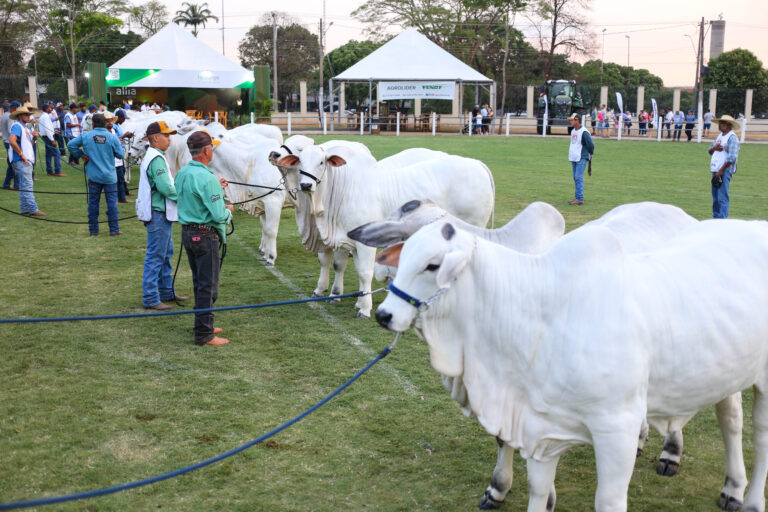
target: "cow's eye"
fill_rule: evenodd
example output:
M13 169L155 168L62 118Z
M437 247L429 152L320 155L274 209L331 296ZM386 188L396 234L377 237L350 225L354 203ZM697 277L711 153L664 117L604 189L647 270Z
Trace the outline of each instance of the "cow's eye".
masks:
M425 269L425 271L436 271L441 266L438 264L428 264Z

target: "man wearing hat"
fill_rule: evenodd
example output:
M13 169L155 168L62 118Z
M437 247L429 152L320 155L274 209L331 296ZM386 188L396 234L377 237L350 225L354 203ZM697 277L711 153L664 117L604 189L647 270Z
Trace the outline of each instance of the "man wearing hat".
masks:
M47 103L43 105L43 112L38 121L40 131L40 135L45 145L45 159L46 171L49 176L53 176L62 177L67 175L61 173L61 157L56 139L54 124L51 115L53 108L52 103ZM53 161L53 166L50 162Z
M21 107L21 103L17 101L12 101L7 108L4 108L4 113L0 122L1 126L2 137L7 154L9 155L10 141L10 132L13 121L10 116L17 108ZM15 172L12 166L12 163L9 156L5 179L3 185L4 189L15 188L11 185L16 183Z
M70 111L65 114L64 119L65 129L66 127L65 136L67 144L82 133L81 130L80 122L77 116L78 112L78 107L76 103L70 103ZM79 165L79 158L74 157L70 152L69 159L69 165Z
M99 226L98 221L101 192L104 191L107 207L107 213L110 236L122 235L118 222L117 193L117 177L114 164L114 158L124 158L124 154L117 137L106 130L106 117L102 114L94 114L92 119L93 125L93 130L82 134L69 142L67 146L71 156L78 158L82 156L88 156L84 169L88 179L88 215L90 236L96 236L99 232Z
M44 218L45 214L38 209L33 192L33 166L35 161L34 150L34 140L39 134L35 131L31 130L27 127L32 113L25 107L18 107L11 114L11 118L14 122L10 130L8 157L12 164L15 174L16 183L19 191L21 213Z
M92 118L95 113L97 113L98 108L95 104L91 104L88 108L88 113L85 114L81 122L82 130L84 132L92 131L93 127Z
M738 137L735 132L739 127L739 122L727 114L718 119L713 119L717 124L720 132L708 151L711 156L710 169L712 174L711 181L711 186L713 201L713 218L728 218L729 210L729 185L737 167L738 152L740 147Z
M232 219L233 205L224 205L223 189L228 183L223 178L217 179L208 166L214 155L213 147L221 143L213 138L205 131L201 130L192 133L186 141L193 160L180 170L176 177L176 189L178 193L178 207L179 221L182 226L182 243L186 251L193 277L195 300L195 309L203 309L212 308L217 298L218 292L220 261L219 254L219 244L226 244L225 226ZM194 332L194 341L196 345L226 345L230 340L216 336L223 330L214 327L214 314L211 312L195 313Z
M572 128L570 135L569 160L572 165L572 173L575 186L575 192L574 199L568 202L570 205L579 206L584 204L584 196L583 177L588 163L591 159L594 152L594 144L588 131L581 126L581 117L584 113L574 113L568 118Z
M189 298L177 296L173 288L172 266L171 261L174 250L172 237L173 223L178 220L176 200L177 194L169 167L164 155L171 142L170 136L178 132L169 128L165 121L153 122L147 127L146 136L150 144L140 166L140 179L136 207L137 216L147 228L147 245L143 270L142 288L143 292L142 303L146 309L170 310L171 306L163 301L183 301Z
M118 137L125 151L125 138L130 139L134 134L130 132L124 132L121 126L126 120L125 112L121 109L117 109L114 114L111 124L108 118L108 129ZM116 159L115 163L118 181L118 203L127 203L132 202L127 200L126 196L128 192L125 180L125 162L121 159Z

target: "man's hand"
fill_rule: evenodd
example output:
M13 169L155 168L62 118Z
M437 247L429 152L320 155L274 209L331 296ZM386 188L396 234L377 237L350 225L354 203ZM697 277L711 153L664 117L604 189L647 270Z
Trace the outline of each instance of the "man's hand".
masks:
M132 138L133 136L133 132L125 132L127 133L123 134L122 138Z
M83 158L84 166L88 164L90 160L90 159L86 154Z
M39 137L39 132L35 130L33 130L32 133L35 138Z
M234 206L231 204L227 204L229 205L225 205L226 209L230 211L232 213L234 213Z
M52 145L53 147L57 147L58 145L56 141L54 140Z
M219 183L221 184L222 188L226 188L228 185L228 181L224 178L219 178Z
M717 142L713 148L713 151L723 151L724 149L720 142Z

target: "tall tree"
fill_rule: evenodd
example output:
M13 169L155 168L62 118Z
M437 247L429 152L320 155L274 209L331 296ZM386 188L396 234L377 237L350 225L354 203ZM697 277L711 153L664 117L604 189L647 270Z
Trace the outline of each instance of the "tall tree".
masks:
M310 32L284 13L279 13L276 19L277 25L277 75L280 86L280 95L284 97L298 90L298 81L308 79L311 73L318 68L319 41L317 35ZM273 27L271 14L259 20L263 23L253 26L248 32L238 47L242 65L248 67L255 65L273 65Z
M19 73L22 67L22 57L24 50L30 46L34 29L26 20L33 6L25 0L0 0L0 43L0 67L2 74L7 75Z
M753 53L748 50L738 48L727 52L722 53L717 57L709 61L709 71L704 77L704 85L713 88L737 88L741 89L752 88L762 88L768 86L768 70L764 69L762 63Z
M219 21L218 17L212 14L206 2L201 4L191 4L187 2L183 2L182 6L186 6L186 9L177 11L173 21L174 23L181 24L185 26L193 26L192 34L197 38L198 32L197 26L201 25L205 27L206 22L210 20Z
M69 66L71 79L76 79L77 69L77 52L81 46L91 40L98 40L111 30L122 26L122 21L117 17L125 11L126 5L124 0L39 0L35 5L33 13L29 18L30 22L35 25L38 30L38 35L57 48L64 55Z
M586 13L589 9L590 0L536 0L532 7L529 18L538 34L539 46L548 56L544 74L550 75L552 69L555 53L589 55L593 50L593 36L589 31L589 21Z
M128 11L130 22L138 25L145 37L149 38L162 28L168 23L169 15L168 11L165 5L156 0L150 0L148 3L130 7Z

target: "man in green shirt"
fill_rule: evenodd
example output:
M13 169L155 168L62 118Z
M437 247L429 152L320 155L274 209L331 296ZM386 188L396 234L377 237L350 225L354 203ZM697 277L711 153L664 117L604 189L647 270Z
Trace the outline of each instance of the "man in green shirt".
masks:
M178 220L176 200L177 193L164 153L170 145L170 137L177 132L169 128L164 121L151 123L147 128L146 136L150 144L140 168L140 178L138 196L135 204L138 218L145 223L147 231L147 246L144 263L142 284L143 292L142 303L145 308L164 311L173 308L163 301L183 301L189 298L177 296L173 288L172 266L171 261L174 250L172 236L173 222Z
M223 190L228 184L225 179L216 177L207 166L213 158L213 147L221 142L214 139L203 129L189 136L186 142L193 160L180 170L176 177L176 189L178 193L178 214L182 229L182 243L186 251L193 278L195 299L195 309L205 309L212 308L217 298L220 266L219 243L226 244L226 225L232 219L233 205L224 205ZM230 340L216 336L222 330L214 327L214 312L195 313L194 334L195 345L226 345Z

